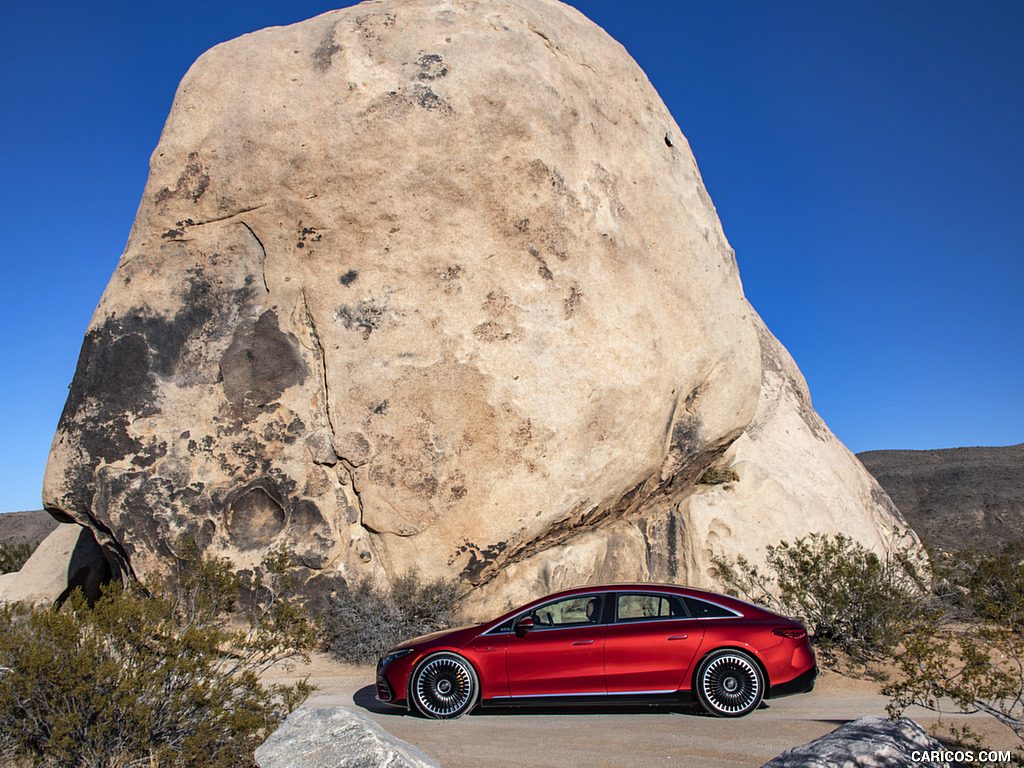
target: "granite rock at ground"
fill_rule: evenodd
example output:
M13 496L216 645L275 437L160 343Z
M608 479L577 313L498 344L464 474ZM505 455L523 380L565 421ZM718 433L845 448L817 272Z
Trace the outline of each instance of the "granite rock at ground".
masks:
M834 731L807 744L790 749L765 764L762 768L873 768L881 765L887 768L950 768L949 758L950 750L928 734L913 720L902 718L896 722L880 716L867 716L841 726Z
M342 707L318 709L301 707L294 711L255 753L255 759L259 768L440 768L439 764L417 748L391 735L366 716Z

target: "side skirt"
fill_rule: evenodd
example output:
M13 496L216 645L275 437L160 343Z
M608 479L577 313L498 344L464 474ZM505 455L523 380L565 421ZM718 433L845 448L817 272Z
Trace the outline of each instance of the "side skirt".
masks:
M482 700L478 706L485 708L524 707L574 707L578 706L591 707L616 706L654 706L669 707L693 704L693 698L690 691L677 691L668 693L648 693L578 694L510 697L498 697Z

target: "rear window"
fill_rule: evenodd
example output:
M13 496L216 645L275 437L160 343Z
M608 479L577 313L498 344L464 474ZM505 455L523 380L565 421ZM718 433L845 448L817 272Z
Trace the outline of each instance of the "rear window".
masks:
M674 595L643 593L624 593L617 596L617 621L636 621L681 618L686 618L687 614L679 597Z
M734 617L739 614L723 607L696 598L688 597L683 598L691 615L695 618L707 618Z

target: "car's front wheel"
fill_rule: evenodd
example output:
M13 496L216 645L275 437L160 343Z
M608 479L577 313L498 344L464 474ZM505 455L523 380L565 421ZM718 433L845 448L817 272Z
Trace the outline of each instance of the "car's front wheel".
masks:
M471 664L459 655L445 652L429 656L420 663L412 675L410 695L416 710L426 717L435 718L454 718L466 713L475 705L479 692L479 685L476 673Z
M705 710L713 715L721 717L740 717L748 714L758 707L764 696L765 681L759 665L749 654L738 650L724 650L709 655L700 662L695 680L698 699Z

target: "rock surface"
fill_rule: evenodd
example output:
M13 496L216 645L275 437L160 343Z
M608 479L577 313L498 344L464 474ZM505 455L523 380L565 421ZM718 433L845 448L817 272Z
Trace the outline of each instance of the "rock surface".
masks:
M813 409L806 382L790 355L751 309L760 344L762 381L756 413L744 432L713 465L722 477L736 477L725 482L697 483L677 501L662 501L646 506L642 515L615 523L609 529L578 535L567 545L543 552L505 569L492 588L508 596L505 608L572 581L574 573L593 574L594 581L675 581L708 588L716 588L715 556L733 560L741 555L754 565L763 566L767 547L817 531L828 535L842 532L881 553L894 544L914 548L919 541L880 486L829 429Z
M367 717L342 707L319 709L301 707L294 711L255 753L256 764L262 768L440 768L439 764L415 747L393 736Z
M1024 535L1024 444L1004 447L977 447L920 451L883 450L862 453L857 456L886 491L906 519L926 542L950 551L972 548L984 549L995 548Z
M922 727L912 720L903 718L896 722L877 716L868 716L846 724L826 735L807 744L790 749L765 764L762 768L849 768L883 766L887 768L950 768L950 761L930 759L934 753L944 756L951 751L926 733Z
M836 526L879 548L899 521L884 495L873 496L805 400L764 390L765 329L744 298L736 263L684 137L641 70L618 44L578 12L553 0L483 3L442 0L382 0L244 36L206 52L184 78L152 161L150 176L124 253L92 319L49 460L43 494L47 510L92 529L114 565L139 575L165 569L170 545L182 535L250 570L278 544L296 551L309 594L367 574L385 582L415 566L424 577L457 576L474 594L471 609L485 614L536 591L604 579L707 580L706 549L753 550L780 538ZM748 457L734 448L742 492L695 492L695 481L747 430ZM791 465L822 444L829 450L809 467ZM781 392L791 368L765 380ZM787 434L791 406L799 435Z

